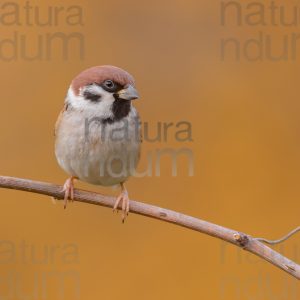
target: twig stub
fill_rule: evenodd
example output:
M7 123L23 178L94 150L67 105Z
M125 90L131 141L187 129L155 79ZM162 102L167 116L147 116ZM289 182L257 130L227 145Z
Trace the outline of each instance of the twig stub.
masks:
M238 232L234 234L234 238L236 242L237 242L240 247L245 248L249 241L249 239L248 235L247 235L243 233Z

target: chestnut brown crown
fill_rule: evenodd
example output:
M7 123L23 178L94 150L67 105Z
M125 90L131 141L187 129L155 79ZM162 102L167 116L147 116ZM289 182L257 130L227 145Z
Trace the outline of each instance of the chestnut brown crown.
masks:
M79 95L81 89L86 86L95 83L100 85L102 83L106 80L111 80L117 83L122 86L130 85L135 86L135 81L132 75L120 68L114 66L108 65L104 65L102 66L98 66L92 67L86 70L85 70L75 77L71 84L75 94Z

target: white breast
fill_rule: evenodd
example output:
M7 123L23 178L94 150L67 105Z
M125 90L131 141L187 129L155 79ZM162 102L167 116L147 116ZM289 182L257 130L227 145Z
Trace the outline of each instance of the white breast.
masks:
M126 180L129 176L133 174L138 162L140 154L140 127L138 114L133 106L128 116L120 121L112 123L103 124L100 119L95 116L90 115L84 115L84 112L70 109L64 112L57 127L56 134L55 153L59 164L69 175L78 177L81 180L93 184L107 186L115 185Z

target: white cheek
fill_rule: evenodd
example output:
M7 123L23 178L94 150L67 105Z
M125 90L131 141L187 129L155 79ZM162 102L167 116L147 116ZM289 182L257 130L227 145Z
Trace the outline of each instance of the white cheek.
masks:
M101 95L101 100L97 103L89 101L84 98L80 92L78 96L74 94L74 92L72 87L70 87L67 95L66 102L69 102L71 106L75 109L77 109L94 115L103 118L108 118L113 116L112 110L112 106L115 99L114 98L112 94L107 92L100 87L91 87L89 90L96 92L100 95Z

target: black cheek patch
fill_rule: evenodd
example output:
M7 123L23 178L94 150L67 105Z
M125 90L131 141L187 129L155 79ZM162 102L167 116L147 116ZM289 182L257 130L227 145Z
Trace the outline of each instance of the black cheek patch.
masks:
M88 100L92 102L99 102L101 100L101 96L90 92L88 91L84 91L83 95L86 100Z

